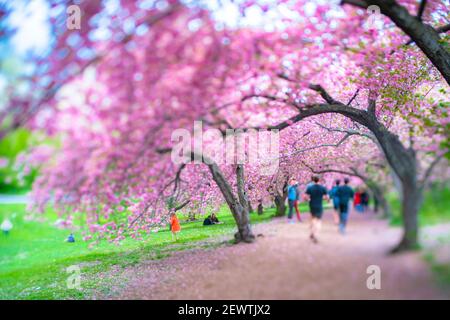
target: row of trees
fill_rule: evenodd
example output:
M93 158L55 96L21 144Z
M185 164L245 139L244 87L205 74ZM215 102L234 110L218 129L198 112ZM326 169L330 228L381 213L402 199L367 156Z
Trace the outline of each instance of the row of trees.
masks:
M61 147L44 158L40 177L34 186L35 208L42 209L53 196L60 213L70 218L77 212L86 216L92 231L120 240L128 233L136 235L158 225L166 219L168 210L227 202L239 228L235 238L240 241L254 241L249 219L249 202L255 207L266 198L273 199L282 213L285 196L283 186L292 174L305 180L312 172L346 174L365 180L388 214L382 185L388 183L390 175L398 183L401 194L404 234L395 251L414 248L418 240L417 218L424 188L433 174L433 170L448 154L449 119L448 114L449 53L446 19L448 11L445 1L347 1L343 4L315 4L312 11L308 1L280 1L273 5L260 6L252 0L240 5L242 14L259 7L263 16L277 17L268 30L239 23L232 28L215 21L204 3L184 3L176 1L157 1L149 8L134 2L123 2L120 10L108 10L102 1L81 1L83 20L82 30L65 30L61 25L64 14L51 17L55 30L55 41L49 56L32 80L37 89L32 96L12 96L11 105L15 112L5 113L4 132L25 124L62 137ZM266 158L260 164L226 165L216 163L207 155L207 165L177 165L170 161L172 131L179 128L192 128L193 121L202 120L206 128L216 128L223 132L231 128L280 130L280 169L269 178L258 174ZM384 15L382 24L368 29L366 8L376 4ZM96 38L92 35L99 30L111 36ZM167 206L168 199L176 205ZM53 6L65 6L56 1ZM40 112L44 108L52 112Z

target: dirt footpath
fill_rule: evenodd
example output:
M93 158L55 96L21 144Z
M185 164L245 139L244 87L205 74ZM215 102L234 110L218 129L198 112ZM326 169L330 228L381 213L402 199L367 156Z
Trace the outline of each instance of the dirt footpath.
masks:
M255 234L263 234L255 243L226 246L215 249L185 251L176 253L166 259L146 262L125 271L121 278L126 280L126 286L114 288L112 296L100 298L125 299L429 299L433 298L449 299L448 294L437 289L428 266L419 253L408 253L391 256L386 255L387 251L396 244L400 237L400 230L396 228L389 228L386 222L373 217L372 212L362 215L351 213L347 235L340 235L331 220L331 214L327 212L318 244L314 244L308 239L308 223L287 224L285 219L280 219L267 223L256 225L254 229ZM381 290L367 288L367 268L372 265L380 266L381 272Z

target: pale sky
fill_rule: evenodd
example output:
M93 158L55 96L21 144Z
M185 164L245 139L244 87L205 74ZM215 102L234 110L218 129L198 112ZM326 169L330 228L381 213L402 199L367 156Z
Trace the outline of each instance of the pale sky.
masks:
M10 18L10 22L13 27L17 27L17 31L12 39L12 44L19 55L25 54L29 49L39 54L47 49L50 38L50 28L45 19L50 15L50 9L46 0L33 0L29 1L21 0L7 1L8 6L11 6L14 10ZM258 7L251 7L246 10L246 16L242 18L238 9L237 5L232 3L228 0L222 0L220 6L218 0L207 0L205 1L199 1L207 5L213 12L213 17L219 22L232 27L236 26L238 21L241 26L261 26L268 31L279 26L279 18L282 16L295 17L294 13L281 6L264 14ZM314 14L315 6L314 2L321 0L316 0L305 6L305 14ZM107 3L107 9L114 11L118 6L118 0L109 0ZM144 0L140 2L143 7L151 5L152 0ZM260 0L261 3L273 3L275 0ZM0 0L0 3L5 2L5 0Z
M20 0L18 1L12 1L7 4L10 5L15 9L10 16L10 22L12 26L18 28L12 39L12 43L18 54L23 54L28 50L32 49L38 52L42 52L47 48L50 37L50 29L46 22L46 18L49 14L49 8L45 0L31 0L28 5L25 5L25 1Z

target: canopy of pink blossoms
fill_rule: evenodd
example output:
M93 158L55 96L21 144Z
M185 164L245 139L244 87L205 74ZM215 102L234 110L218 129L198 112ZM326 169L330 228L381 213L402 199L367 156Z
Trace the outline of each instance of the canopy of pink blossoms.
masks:
M324 102L319 91L311 89L311 84L320 85L334 99L347 102L355 108L365 109L370 99L377 99L376 117L406 144L411 144L424 165L430 162L430 157L445 151L450 119L445 103L448 103L448 87L439 73L415 45L405 45L410 39L383 15L375 27L367 25L367 12L354 7L322 2L311 7L308 1L278 1L271 5L261 5L251 0L241 4L241 23L231 26L216 21L214 14L206 4L188 5L174 1L157 1L150 9L133 1L120 1L120 10L110 12L101 0L80 2L84 15L81 30L66 30L57 32L47 68L43 72L57 93L46 100L48 108L33 118L32 127L54 137L59 142L52 146L45 145L32 150L26 161L41 168L41 175L34 185L32 210L43 211L49 202L54 203L60 215L70 222L78 215L84 217L89 227L87 235L96 234L120 240L128 233L138 236L159 227L167 221L168 213L173 207L188 202L183 210L215 210L225 202L206 165L189 164L181 167L171 161L172 133L181 127L193 132L194 121L202 121L204 129L215 128L224 131L229 128L267 128L287 120L299 111ZM351 168L382 181L389 181L388 170L376 170L386 165L382 152L370 136L370 132L350 119L337 114L322 114L294 123L280 131L279 168L273 175L261 175L261 163L245 164L245 174L249 197L255 206L260 200L267 204L274 200L271 188L281 188L288 178L294 176L302 183L308 183L312 172L328 169L347 171ZM445 1L430 1L423 19L435 27L445 22ZM247 26L245 16L250 10L259 10L263 16L275 16L275 21L265 26ZM221 164L221 169L235 189L234 165ZM417 1L398 1L412 11L416 9ZM331 173L324 175L328 184L343 174ZM109 37L97 39L92 36L101 29ZM61 24L61 16L52 17L55 25ZM348 136L348 131L358 132Z

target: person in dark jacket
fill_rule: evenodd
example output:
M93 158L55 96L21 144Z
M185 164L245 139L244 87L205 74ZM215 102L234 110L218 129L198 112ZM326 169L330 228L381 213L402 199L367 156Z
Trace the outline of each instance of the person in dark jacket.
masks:
M339 224L339 198L337 194L337 190L339 189L340 183L341 182L338 178L336 181L335 179L335 186L333 186L329 193L330 198L332 199L334 211L333 213L333 217L335 224Z
M344 185L339 187L337 191L337 195L339 199L339 229L340 233L345 234L345 231L348 219L349 211L349 204L350 200L353 200L354 194L354 192L352 188L348 185L349 183L349 179L345 177L344 181Z
M319 176L313 176L312 179L313 183L307 187L306 194L309 199L309 204L311 216L310 238L314 243L318 243L317 235L320 231L321 227L321 219L323 212L323 207L322 202L324 198L328 199L328 191L323 185L319 184Z
M204 226L209 225L217 224L221 224L221 223L218 219L214 213L213 213L206 218L205 219L203 223Z
M369 200L369 194L365 188L362 188L361 193L361 205L364 213L368 208Z

